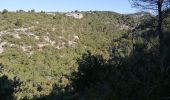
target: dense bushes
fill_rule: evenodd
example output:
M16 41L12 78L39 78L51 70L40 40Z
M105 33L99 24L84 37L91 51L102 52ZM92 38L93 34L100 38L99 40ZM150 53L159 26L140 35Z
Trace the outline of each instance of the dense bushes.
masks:
M158 45L158 41L155 29L151 27L153 23L147 23L147 26L151 26L149 29L145 29L145 23L139 23L143 26L139 26L135 29L133 31L126 28L122 29L121 25L128 25L132 28L134 28L138 21L138 19L134 19L127 15L122 15L110 12L81 12L84 14L84 18L80 20L76 20L72 18L64 16L61 12L54 15L50 15L45 13L28 13L24 12L12 13L10 12L5 14L0 14L0 22L1 24L0 29L2 34L1 38L1 42L5 42L10 43L3 46L4 50L0 55L0 62L3 66L3 70L1 70L2 76L5 75L8 84L12 84L8 88L12 88L16 76L20 79L21 85L17 86L17 92L15 86L9 94L11 94L17 99L54 99L65 100L69 99L78 100L85 99L92 100L96 99L103 100L132 100L159 99L162 97L167 97L164 91L162 94L158 91L163 91L167 87L168 90L169 79L168 81L169 73L168 75L169 69L168 67L169 63L169 58L168 54L169 48L165 48L165 64L167 72L163 74L159 73ZM50 45L40 48L36 45L46 43L43 37L49 37L50 41L56 41L53 46ZM78 36L79 40L74 41L75 45L69 47L68 42L72 40L73 36ZM66 46L62 49L57 49L53 47L61 42L65 42ZM167 47L169 46L168 37L165 42ZM20 47L26 47L29 46L29 49Z
M14 92L14 94L17 99L21 99L25 98L30 99L34 97L34 96L38 98L42 95L47 95L49 94L53 84L59 85L62 90L70 84L70 80L68 80L66 76L70 75L72 71L73 73L77 68L76 59L78 58L88 50L89 50L94 54L102 54L104 58L109 58L109 54L108 50L110 47L112 39L115 35L115 38L119 37L123 34L127 32L127 30L118 30L115 25L118 22L116 18L120 17L120 15L116 13L108 12L95 12L89 13L81 12L84 14L84 18L80 20L76 20L72 18L66 16L62 13L56 13L55 16L44 13L29 13L21 11L21 12L14 13L10 12L5 14L0 14L0 22L1 24L0 29L2 34L1 41L7 43L3 47L3 53L0 54L0 63L3 63L4 67L2 72L8 77L12 78L16 76L23 82L20 87L20 91ZM56 49L54 46L46 46L41 49L36 45L45 43L47 42L43 40L45 36L50 38L52 41L56 41L56 45L60 42L65 42L66 46L61 50ZM74 46L68 46L68 42L72 39L73 36L78 36L79 40L74 41L76 42ZM35 39L36 36L38 36L39 40ZM58 38L62 36L62 39Z
M80 99L82 98L90 100L98 99L101 100L156 100L161 100L168 99L170 95L169 92L170 86L167 84L170 84L170 83L168 71L162 73L159 67L158 50L157 46L152 46L154 47L150 48L150 43L148 42L144 42L142 43L137 40L133 46L134 49L132 50L130 55L128 56L122 56L121 51L116 53L119 53L115 55L111 55L115 58L117 59L106 60L102 58L104 57L97 55L92 55L88 51L88 53L83 55L82 58L77 60L79 65L78 70L78 71L73 73L71 77L72 84L69 86L74 89L75 94L78 94L77 98ZM115 50L116 51L123 48L125 47L120 47ZM169 64L167 64L163 67L168 67L169 69ZM166 58L165 61L169 61L169 58ZM166 46L167 49L170 46ZM120 63L115 63L115 62L119 62Z
M0 99L3 100L10 100L15 99L14 93L18 91L19 87L20 86L22 82L20 82L19 78L18 80L16 76L13 80L9 79L6 75L1 75L0 80Z

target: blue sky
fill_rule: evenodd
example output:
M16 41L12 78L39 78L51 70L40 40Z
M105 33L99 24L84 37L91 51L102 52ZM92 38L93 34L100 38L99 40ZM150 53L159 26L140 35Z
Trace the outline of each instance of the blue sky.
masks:
M128 0L0 0L0 10L7 9L11 11L15 11L21 9L28 11L27 10L35 9L37 11L42 11L40 10L47 11L56 11L65 12L78 10L81 11L87 11L92 10L92 11L96 10L101 11L113 11L121 13L131 13L136 12L136 10L135 8L131 8L130 3L129 4Z

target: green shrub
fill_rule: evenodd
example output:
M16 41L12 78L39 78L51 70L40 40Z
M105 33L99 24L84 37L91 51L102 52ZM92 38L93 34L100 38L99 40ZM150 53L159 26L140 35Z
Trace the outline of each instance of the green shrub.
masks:
M19 20L18 18L15 24L16 26L21 27L23 26L23 21L24 23L23 19L20 18Z
M5 8L2 12L2 14L8 13L8 10L6 9Z

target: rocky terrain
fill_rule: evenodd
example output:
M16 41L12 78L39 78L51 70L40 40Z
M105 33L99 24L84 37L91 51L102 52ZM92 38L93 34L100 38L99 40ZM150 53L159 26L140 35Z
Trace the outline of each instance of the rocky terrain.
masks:
M109 59L111 54L110 49L113 44L118 45L118 42L113 43L113 39L121 38L124 34L130 33L146 19L133 18L137 15L124 15L112 12L99 12L93 11L95 12L64 13L48 13L40 12L42 13L26 12L9 12L0 14L0 63L2 70L1 75L6 75L10 80L18 79L22 84L18 89L17 87L14 95L18 100L26 98L27 99L31 99L35 96L39 97L42 95L49 94L54 84L59 85L62 89L71 83L66 76L77 70L78 66L76 61L80 56L90 50L94 54L101 54L104 58ZM136 16L145 16L139 14Z

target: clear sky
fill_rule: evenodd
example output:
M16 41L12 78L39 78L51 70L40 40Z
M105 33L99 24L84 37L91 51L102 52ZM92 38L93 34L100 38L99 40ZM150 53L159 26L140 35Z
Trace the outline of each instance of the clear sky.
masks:
M0 10L7 9L10 11L15 11L21 9L28 11L27 10L35 9L37 11L42 11L40 10L47 11L56 11L65 12L78 10L81 11L88 11L90 10L95 11L93 10L102 11L113 11L121 13L131 13L136 12L136 8L131 8L130 2L129 4L128 0L0 0Z

